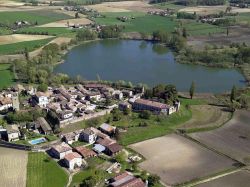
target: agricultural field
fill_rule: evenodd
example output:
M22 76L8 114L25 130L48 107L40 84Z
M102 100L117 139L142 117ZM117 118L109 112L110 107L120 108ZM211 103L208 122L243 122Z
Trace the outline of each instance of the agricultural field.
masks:
M250 171L246 170L242 170L242 171L237 172L220 178L213 180L209 182L198 185L196 186L199 187L230 187L228 186L234 187L232 186L239 187L249 187L250 181Z
M248 111L236 111L233 116L233 118L222 127L214 130L205 132L193 133L189 134L189 136L198 141L216 150L244 163L250 163L250 128L249 124L250 118L250 112Z
M35 35L31 35L17 34L14 34L10 35L0 36L0 45L9 44L11 44L20 42L31 41L47 39L53 37L51 36Z
M45 33L49 35L56 36L60 36L71 37L75 36L76 32L75 30L70 29L66 28L54 27L30 27L26 28L19 29L17 33L34 34L34 33L39 34L45 34Z
M49 10L39 10L35 11L30 11L12 12L0 12L0 23L2 24L9 25L13 25L16 21L20 21L22 20L27 21L31 24L35 24L37 22L38 25L44 24L60 20L68 19L72 18L71 16L61 13L56 12Z
M43 25L37 26L40 27L62 27L67 28L69 26L74 26L76 24L87 25L91 23L92 23L92 21L86 18L80 18L76 19L73 19L61 20L54 22L48 23Z
M186 6L175 4L175 1L169 1L171 2L166 2L154 4L154 7L161 9L170 9L179 10L186 7Z
M45 45L50 42L53 38L49 38L47 39L31 41L20 42L11 44L0 45L0 55L15 54L19 53L23 53L24 49L26 48L29 50L27 51L32 51L36 49Z
M28 156L27 177L27 186L25 187L61 187L66 186L68 180L68 176L66 172L52 159L47 155L44 153L36 153L30 152Z
M0 147L0 166L1 170L0 174L1 182L1 187L26 187L26 169L28 158L28 153L25 151L18 150L14 149L4 148Z
M192 116L192 118L181 126L182 129L190 130L194 129L195 130L200 130L210 128L214 128L218 127L222 125L230 119L232 114L224 109L223 107L219 107L210 105L193 105L195 106L191 106Z
M109 25L113 25L115 24L120 25L124 25L125 27L124 32L144 32L150 34L154 31L157 30L165 30L169 32L175 31L174 30L177 25L176 22L173 21L169 18L159 16L155 16L144 14L146 13L128 12L125 12L121 13L104 13L103 15L107 16L104 18L95 18L95 20L98 24ZM126 22L122 22L117 19L118 15L119 16L135 17L136 18Z
M188 181L195 180L200 178L205 177L234 168L234 161L209 150L179 135L172 134L166 136L149 140L141 142L128 146L145 157L145 161L139 164L140 167L152 173L160 176L162 182L168 185L175 185L184 183Z
M13 78L14 78L12 73L10 69L10 64L0 64L0 89L10 86L14 81Z

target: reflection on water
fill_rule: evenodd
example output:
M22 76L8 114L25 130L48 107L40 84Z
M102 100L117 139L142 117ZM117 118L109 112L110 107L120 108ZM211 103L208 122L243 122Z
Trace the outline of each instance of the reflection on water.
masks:
M104 40L102 41L97 41L78 46L72 49L66 56L64 63L57 66L54 71L59 72L66 73L74 77L80 75L84 78L90 80L96 80L98 74L101 79L114 81L121 80L130 81L134 83L145 83L151 86L161 83L171 84L175 84L180 91L188 91L189 88L192 81L196 81L196 88L198 92L215 92L215 93L227 91L231 89L233 85L240 87L245 87L244 78L236 69L228 69L212 68L196 65L179 64L175 62L172 52L170 51L162 45L144 41L122 40Z

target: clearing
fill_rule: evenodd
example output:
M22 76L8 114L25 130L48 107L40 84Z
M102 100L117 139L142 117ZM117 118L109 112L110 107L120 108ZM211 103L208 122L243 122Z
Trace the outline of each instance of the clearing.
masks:
M192 119L191 119L187 122L183 124L182 128L187 129L197 128L199 129L211 127L218 127L222 125L230 119L231 115L231 113L226 111L223 107L219 107L210 105L193 105L195 106L191 106L192 115Z
M196 186L199 187L234 187L232 186L239 187L249 187L250 181L250 171L246 170L242 170L242 171L237 172L220 178L213 180L209 182L198 185Z
M25 151L0 147L0 166L1 170L0 174L1 182L1 187L26 187L26 170L28 158L28 153Z
M27 177L27 187L61 187L66 186L68 180L68 176L66 172L51 158L46 154L44 153L37 153L29 152L28 156Z
M74 26L76 24L84 25L88 25L88 24L92 23L92 21L86 18L80 18L76 19L73 19L61 20L54 22L48 23L43 25L37 26L40 27L52 27L50 28L57 27L65 27L67 28L69 26Z
M144 156L146 160L138 165L142 168L161 177L162 182L168 185L175 185L179 184L203 177L204 177L234 168L234 164L233 160L229 159L203 147L179 135L172 134L166 136L145 141L134 144L129 147L136 151Z
M28 41L41 40L50 38L53 36L37 35L33 35L17 34L11 34L13 35L8 35L0 36L0 45L9 44L15 43Z
M196 133L189 134L189 136L198 141L216 150L244 163L250 163L250 127L249 123L250 119L250 112L248 111L236 111L234 114L233 118L222 127L211 131Z

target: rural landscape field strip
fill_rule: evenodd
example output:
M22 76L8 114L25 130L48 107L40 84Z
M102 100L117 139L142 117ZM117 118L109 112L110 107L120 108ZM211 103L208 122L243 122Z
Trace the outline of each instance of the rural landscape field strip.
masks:
M18 150L14 149L0 147L0 169L1 167L0 174L1 178L0 182L0 186L3 187L26 187L26 170L28 158L28 153L25 151Z
M248 163L249 161L250 149L250 140L249 142L250 134L250 128L249 124L250 118L250 113L247 111L237 111L234 115L233 119L231 120L221 128L212 131L204 132L194 133L187 135L198 141L216 150L237 160L244 163Z
M235 162L228 158L213 152L185 138L175 134L171 134L163 137L157 138L134 144L129 147L138 152L144 156L146 160L138 165L142 168L152 173L159 175L164 183L170 185L175 185L180 184L216 173L222 172L222 171L234 168Z

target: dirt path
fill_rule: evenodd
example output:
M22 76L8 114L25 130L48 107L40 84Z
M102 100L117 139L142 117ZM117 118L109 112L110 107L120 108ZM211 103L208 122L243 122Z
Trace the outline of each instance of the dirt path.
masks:
M1 55L0 58L0 63L5 63L9 61L12 61L18 59L20 60L25 58L23 54L15 54L13 55ZM59 37L57 38L56 38L49 42L48 44L53 43L57 43L55 44L61 45L63 43L69 43L71 40L71 38L63 37ZM29 53L30 57L32 58L40 54L44 46L42 47L41 47Z

